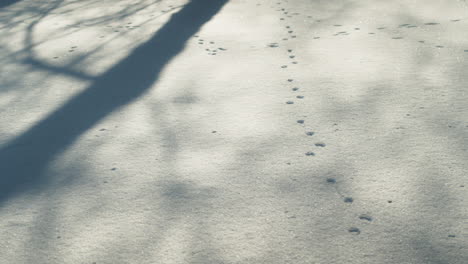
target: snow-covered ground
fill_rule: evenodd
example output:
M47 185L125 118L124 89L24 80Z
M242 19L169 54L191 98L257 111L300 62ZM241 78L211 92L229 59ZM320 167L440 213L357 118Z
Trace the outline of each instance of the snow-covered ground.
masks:
M451 0L282 0L0 0L0 263L175 263L295 263L468 264L468 2Z

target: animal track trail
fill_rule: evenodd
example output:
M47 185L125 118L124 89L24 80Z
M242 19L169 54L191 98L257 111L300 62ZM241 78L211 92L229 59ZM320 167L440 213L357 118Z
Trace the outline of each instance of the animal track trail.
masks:
M312 157L316 156L316 153L319 148L324 148L327 144L320 142L308 145L308 150L304 152L304 156ZM298 64L297 57L298 56L293 53L293 49L286 49L286 55L289 60L291 60L291 64ZM304 127L304 134L307 136L312 136L316 133L309 130L311 129L307 129L304 119L300 119L295 121ZM296 35L292 35L295 31L291 25L285 25L284 29L286 33L291 35L292 38L298 37ZM307 97L301 94L296 94L295 99L299 100L303 100ZM274 42L267 45L268 47L275 48L279 47L278 43ZM291 105L295 104L295 100L289 100L285 102L287 105ZM301 89L297 87L290 88L293 93L297 92ZM283 69L287 69L289 67L285 64L279 66ZM294 78L290 78L286 81L290 83L294 82ZM289 12L284 9L279 9L278 11Z
M395 29L408 30L406 29L416 30L421 29L419 30L424 30L424 28L435 27L442 25L443 25L443 23L433 21L429 22L426 22L419 25L412 24L406 23L397 25ZM433 42L431 43L424 40L418 40L416 41L422 44L426 44L426 47L431 47L439 49L446 48L446 46L439 43L435 43ZM392 36L391 38L395 40L400 40L405 38L402 36ZM453 23L461 21L461 19L451 19L448 23ZM382 30L388 28L386 27L380 27L376 29ZM467 50L463 50L464 53ZM414 30L413 33L414 35Z
M333 186L334 190L343 201L344 203L348 203L350 204L354 202L354 200L352 197L344 195L340 190L338 186L338 182L336 178L331 177L327 177L329 178L326 178L326 183ZM364 222L369 223L375 220L374 219L370 214L365 213L358 215L358 219L362 220ZM353 226L348 229L348 232L353 233L358 235L361 233L361 229Z
M438 43L434 35L436 31L437 27L445 25L457 26L461 19L453 19L446 21L428 21L424 23L412 23L388 25L378 25L370 29L364 25L356 25L356 27L340 24L329 24L329 31L322 33L310 36L310 38L318 41L321 37L327 40L334 39L337 41L346 41L348 35L357 35L363 38L373 39L381 41L382 38L396 44L412 42L415 47L422 46L434 51L441 50L442 53L445 48L450 48L451 44L442 42ZM310 157L317 157L321 149L328 147L326 143L316 140L318 133L309 129L308 118L297 113L303 119L293 120L304 129L304 134L312 141L310 145L306 144L304 151L300 154ZM287 23L279 23L284 27L282 33L282 37L278 38L282 50L286 47L291 47L290 43L294 43L294 39L298 36L298 30L291 21L295 19L288 19L295 15L292 11L281 7L278 11L281 17ZM293 97L285 103L297 106L308 102L308 98L306 93L307 87L302 86L301 80L296 80L292 78L287 79L286 87ZM343 232L349 232L350 235L359 235L364 232L368 226L374 224L375 219L372 213L368 213L364 210L355 214L353 218L357 219L358 224L354 225L344 226ZM353 197L346 193L346 189L340 188L344 186L334 178L327 178L326 181L336 192L337 198L341 200L344 206L354 209L359 200L355 201ZM278 66L284 66L285 72L294 71L296 66L290 64L297 64L297 60L301 57L299 52L288 48L285 56L288 63L282 63ZM463 52L468 56L468 47L464 47L457 52ZM395 202L391 200L383 201L390 206ZM449 237L454 239L455 235L450 234ZM308 16L308 20L312 20L312 17ZM320 23L321 19L314 22ZM416 38L415 36L426 36ZM435 38L428 38L432 35ZM272 47L277 47L280 45L275 45Z
M420 24L415 24L405 23L394 26L383 25L376 28L377 31L382 32L390 32L387 30L392 30L396 29L403 30L421 30L424 28L436 27L445 24L438 21L428 21ZM441 43L429 43L424 40L417 41L422 44L427 44L426 47L432 47L436 49L451 48ZM296 32L288 24L286 27L289 38L283 38L283 40L288 40L293 39L297 37L297 35L292 35ZM297 15L300 13L295 13L290 10L284 9L286 8L282 8L277 10L284 16L291 17L288 15ZM338 31L330 35L335 37L346 36L351 34L353 32L342 30L344 31ZM394 32L392 37L392 35L388 36L394 40L403 40L408 39L404 35L400 34L395 36ZM448 19L447 22L455 25L458 21L459 22L463 20L459 18L452 19ZM338 28L346 26L340 23L336 23L329 25L333 28ZM311 20L319 24L323 20L317 19L312 19L312 16L304 16ZM373 36L378 34L376 32L371 31L366 33L368 34L366 35ZM359 27L355 27L350 30L356 32L362 29ZM312 39L320 39L320 36L316 36ZM468 52L468 49L464 49L460 52ZM295 61L290 64L299 64Z
M354 199L351 197L343 195L341 191L339 190L338 185L337 187L338 181L335 179L337 178L327 178L326 181L327 183L332 184L336 192L342 200L346 203L353 203Z
M316 132L309 128L305 119L299 119L295 122L304 129L304 135L314 141L309 144L306 144L305 148L304 155L311 158L316 157L321 149L328 147L325 142L317 140ZM306 96L302 95L303 90L300 86L300 80L299 82L292 78L287 79L288 84L294 83L294 87L289 87L290 91L295 98L292 100L285 101L287 105L292 105L297 103L300 101L306 103L307 101ZM347 195L340 189L339 182L334 178L327 178L326 180L327 184L331 185L341 201L351 207L354 202L354 198ZM284 41L293 39L297 37L295 34L296 30L293 29L291 25L286 25L284 28L285 32L288 37L283 38ZM296 52L291 49L286 49L286 57L290 62L292 64L297 64L298 57ZM355 216L361 221L364 226L374 221L372 216L368 214L359 214ZM352 235L360 235L363 230L363 226L352 226L344 228ZM351 34L350 31L344 30L335 32L334 37L346 36ZM291 13L283 8L278 10L283 15L287 15ZM288 67L285 63L279 66L286 70L294 70L294 68ZM280 47L277 43L272 43L268 46L274 48ZM333 24L333 28L343 27L343 24ZM388 27L381 26L376 30L384 30ZM400 36L394 36L394 39L404 39ZM360 28L354 28L354 32L359 32ZM374 35L374 32L369 32L369 35ZM321 39L317 36L312 39Z
M218 52L223 52L228 50L226 48L217 46L215 41L208 41L208 44L204 46L206 47L206 48L205 49L207 55L210 55L214 56L218 54ZM198 43L199 45L203 45L205 44L205 40L199 37L201 36L198 35L194 35L193 38L198 39ZM207 47L206 46L209 46Z
M388 29L389 30L404 30L398 34L392 33L389 37L394 40L404 40L405 38L404 34L405 30L422 30L425 28L436 27L444 24L443 23L434 21L430 21L428 22L422 23L418 25L414 24L407 23L401 24L394 26L389 26L383 25L376 28L377 31L384 33L386 32L389 33ZM430 43L424 40L418 40L419 43L424 44L428 47L432 47L436 49L451 48L439 43ZM330 35L334 37L346 36L352 33L348 31L338 31ZM447 22L453 24L462 20L457 18L458 19L451 19ZM342 24L332 24L331 27L334 28L339 28L345 26ZM378 34L376 32L371 31L366 34L373 36ZM355 32L362 29L359 27L354 27ZM464 49L460 52L468 52L468 49ZM319 36L316 36L312 39L319 39ZM315 22L319 22L322 20L315 20ZM412 32L411 35L415 33L415 31Z
M319 152L320 150L320 148L325 148L326 146L326 144L322 142L317 142L316 140L316 143L311 144L307 146L309 148L308 149L305 153L306 156L316 156L318 150ZM316 135L316 133L309 128L304 120L300 119L302 120L298 120L297 123L301 124L304 130L304 135L308 137L311 137ZM304 99L305 97L301 95L299 95L295 97L299 99ZM314 139L315 139L315 137L311 138Z

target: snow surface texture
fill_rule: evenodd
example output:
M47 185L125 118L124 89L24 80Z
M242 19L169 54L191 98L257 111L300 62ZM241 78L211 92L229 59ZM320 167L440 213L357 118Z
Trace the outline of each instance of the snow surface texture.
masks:
M468 37L468 5L465 1L303 0L275 1L251 0L0 0L0 258L0 263L175 263L297 263L462 264L468 261Z

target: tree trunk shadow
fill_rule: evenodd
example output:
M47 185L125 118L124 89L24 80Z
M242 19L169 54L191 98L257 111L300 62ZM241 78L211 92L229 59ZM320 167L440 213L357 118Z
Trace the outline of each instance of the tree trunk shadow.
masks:
M20 0L4 0L0 1L0 8L3 8L16 3L17 2L22 1Z
M157 80L161 71L169 61L182 51L187 40L194 34L207 22L226 4L228 0L192 0L177 13L149 40L135 49L132 53L109 70L100 76L85 90L71 99L65 104L29 129L8 143L0 149L0 206L7 200L18 194L28 190L40 191L50 181L50 176L46 175L45 170L50 162L69 147L82 134L112 112L136 99L151 87Z

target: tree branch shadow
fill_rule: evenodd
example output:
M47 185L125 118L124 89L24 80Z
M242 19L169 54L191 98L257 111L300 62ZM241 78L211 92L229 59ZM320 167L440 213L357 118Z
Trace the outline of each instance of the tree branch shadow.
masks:
M96 79L89 87L53 112L47 117L5 145L0 151L0 204L13 197L28 190L40 191L49 182L49 177L45 171L49 164L78 139L77 138L112 112L132 102L145 93L158 79L160 73L166 64L184 49L185 42L219 11L228 0L211 1L207 0L192 0L177 13L149 40L135 49L130 55Z

